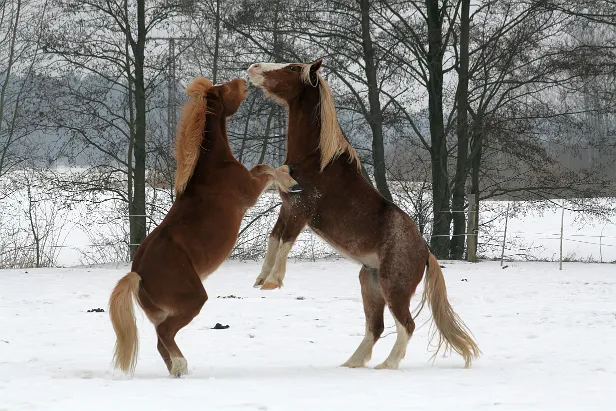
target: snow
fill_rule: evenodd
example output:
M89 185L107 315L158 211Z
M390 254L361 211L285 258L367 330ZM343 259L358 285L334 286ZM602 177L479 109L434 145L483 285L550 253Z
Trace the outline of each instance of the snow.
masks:
M87 313L88 308L107 308L107 300L114 283L129 270L127 266L115 267L8 270L0 271L0 410L300 410L473 410L489 408L501 410L616 410L616 304L616 271L614 265L565 263L561 272L557 263L513 262L504 270L496 263L443 262L450 302L476 336L484 355L468 370L459 356L438 357L433 365L427 348L428 338L427 310L422 313L400 371L339 368L362 340L364 326L357 265L347 261L289 262L284 289L267 293L251 287L261 264L228 261L204 283L210 298L199 316L178 334L177 340L188 361L190 375L181 379L170 378L157 351L153 327L139 309L137 315L141 346L136 372L132 378L111 370L110 359L115 339L107 313ZM385 337L377 343L370 367L386 358L395 340L393 321L387 312ZM225 330L210 329L218 322L231 327ZM242 298L217 298L232 295Z

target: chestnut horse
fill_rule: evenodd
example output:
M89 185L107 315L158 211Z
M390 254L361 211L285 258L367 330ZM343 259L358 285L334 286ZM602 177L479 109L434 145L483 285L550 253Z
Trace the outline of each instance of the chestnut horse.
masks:
M133 372L136 364L138 347L137 331L133 306L133 296L155 327L158 340L157 347L171 375L178 377L188 372L187 363L175 341L176 334L197 316L208 297L202 283L228 256L237 240L241 222L246 210L255 204L262 192L275 182L283 193L296 186L296 182L290 177L286 166L275 169L267 165L258 165L249 171L233 157L226 130L226 118L235 113L247 95L248 86L245 80L237 79L215 86L206 78L197 78L185 91L192 98L184 105L176 140L177 168L175 186L177 197L165 218L146 238L135 253L130 273L119 280L110 297L109 312L117 338L114 357L114 366L126 372Z
M384 310L387 305L395 320L397 331L397 339L387 359L375 368L396 369L405 355L407 344L416 326L409 310L410 301L427 268L425 288L421 306L428 301L438 330L438 349L453 350L463 356L466 367L470 366L472 359L479 356L480 351L464 323L454 312L447 298L445 282L439 263L429 250L414 221L398 207L381 196L361 174L359 160L356 152L343 136L338 122L331 89L319 73L321 60L312 64L287 63L283 64L255 63L247 71L252 82L265 90L266 94L288 107L287 163L291 168L291 174L300 184L303 190L298 194L281 193L283 202L278 219L271 233L263 266L255 284L263 289L274 289L282 286L286 268L287 257L297 236L306 225L343 255L363 265L359 274L366 324L365 337L355 352L342 366L363 367L371 358L373 347L384 330Z

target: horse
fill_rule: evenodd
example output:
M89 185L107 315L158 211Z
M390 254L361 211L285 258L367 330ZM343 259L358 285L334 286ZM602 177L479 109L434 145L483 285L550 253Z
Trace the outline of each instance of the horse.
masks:
M432 332L431 339L438 337L436 355L443 347L446 352L452 350L463 356L466 368L480 355L480 351L469 329L453 310L447 298L446 285L439 263L422 237L415 222L401 209L386 199L363 177L357 153L344 137L338 122L331 89L319 72L323 60L319 60L311 64L293 63L255 63L248 68L247 74L252 83L264 90L265 94L288 108L287 155L285 163L291 167L291 176L298 181L303 189L301 193L281 193L283 202L276 222L269 237L265 259L254 286L265 290L276 289L283 285L288 255L298 235L307 226L342 255L362 265L359 276L365 319L365 336L356 350L342 366L353 368L364 367L371 358L373 347L384 331L384 310L387 305L395 320L397 339L388 357L376 369L397 369L401 360L405 357L407 345L415 329L414 320L409 310L411 299L426 270L426 280L420 310L427 302L431 309L437 329Z
M208 298L202 282L227 258L237 240L242 219L247 209L253 206L264 191L275 182L281 192L299 189L295 180L290 177L287 165L276 169L262 163L249 170L234 158L230 147L226 128L227 118L235 113L247 95L248 83L243 79L235 79L217 86L203 77L197 77L185 90L190 99L183 107L175 143L177 166L175 181L176 200L163 220L142 242L135 253L130 272L118 281L110 296L109 305L110 318L117 338L113 358L114 367L133 374L136 365L138 350L138 338L133 303L134 297L156 329L158 350L171 375L178 377L188 373L187 362L175 341L176 334L196 317Z

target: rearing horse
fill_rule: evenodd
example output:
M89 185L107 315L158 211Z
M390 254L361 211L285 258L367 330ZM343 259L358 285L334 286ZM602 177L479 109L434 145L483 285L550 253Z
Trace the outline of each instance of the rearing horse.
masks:
M275 181L283 193L297 184L289 175L287 166L275 169L267 165L258 165L249 171L235 159L229 145L226 126L227 118L235 113L246 96L248 86L245 80L237 79L215 86L208 80L201 77L193 81L185 92L192 98L184 105L176 140L177 168L175 186L177 197L165 218L144 240L135 254L130 273L119 280L110 297L110 316L117 339L114 354L115 367L127 372L134 370L137 358L138 342L133 303L134 297L155 327L158 339L157 347L171 375L180 376L188 372L187 362L175 341L176 334L197 316L208 297L202 283L228 256L237 240L242 218L249 207L253 206L264 190Z
M452 349L464 357L466 367L481 352L463 322L454 312L447 298L445 282L439 263L429 250L414 221L398 207L384 198L362 177L357 153L344 138L338 122L331 89L319 73L320 60L312 64L288 64L254 63L247 71L252 82L264 89L267 95L288 107L287 157L285 164L292 166L291 175L301 184L303 191L298 194L281 193L283 202L278 219L271 233L262 271L254 284L262 289L274 289L282 286L286 268L287 257L299 233L307 225L343 255L363 265L359 274L366 324L365 337L355 352L342 366L363 367L371 358L373 347L384 330L384 310L387 305L395 320L397 331L397 339L387 359L375 368L396 369L405 355L408 342L415 328L415 324L409 310L411 297L422 278L427 267L425 288L421 304L428 302L438 329L438 348Z

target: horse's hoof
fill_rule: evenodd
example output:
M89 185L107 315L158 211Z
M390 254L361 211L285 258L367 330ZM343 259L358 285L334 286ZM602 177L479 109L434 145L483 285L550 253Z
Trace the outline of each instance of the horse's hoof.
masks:
M352 363L348 361L340 365L340 367L351 368L365 368L365 364L356 363Z
M384 369L393 370L397 370L398 368L398 366L394 364L387 363L387 361L384 362L374 367L374 369L379 370L386 370Z
M279 288L281 286L275 283L266 283L261 286L261 290L273 290Z
M291 193L298 193L303 191L299 184L296 184L294 185L288 189L288 192Z
M264 281L265 280L261 278L257 278L257 279L253 286L255 288L257 288L263 285Z
M176 378L180 378L184 375L188 374L188 370L187 363L186 359L182 357L172 357L171 360L170 376Z

